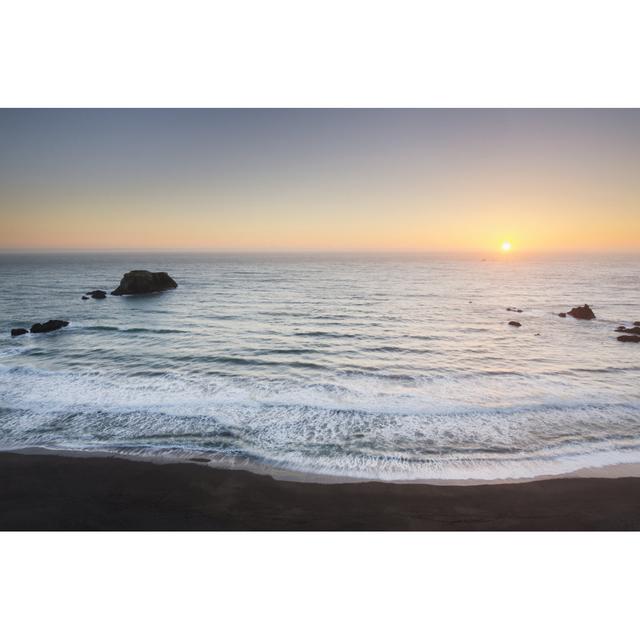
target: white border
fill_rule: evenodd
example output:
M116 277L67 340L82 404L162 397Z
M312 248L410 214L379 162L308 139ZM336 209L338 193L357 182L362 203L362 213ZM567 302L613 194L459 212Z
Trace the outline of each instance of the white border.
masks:
M0 105L17 107L202 106L254 107L457 106L640 107L637 77L639 8L630 1L556 1L341 2L262 1L208 2L37 0L22 3L2 1ZM168 638L204 636L267 638L624 638L637 636L636 591L638 534L388 534L0 534L0 622L4 638Z
M6 534L1 537L0 563L3 575L0 585L3 638L111 639L116 638L186 638L199 637L280 639L405 638L554 638L637 638L637 591L634 587L640 564L636 534L410 534L217 534Z
M180 2L157 0L33 0L21 3L2 0L2 36L0 40L2 103L6 106L102 106L352 107L359 106L398 107L415 106L448 107L492 106L560 107L640 106L637 77L639 4L628 0L482 0L417 1L335 0L237 0L233 2L184 0Z

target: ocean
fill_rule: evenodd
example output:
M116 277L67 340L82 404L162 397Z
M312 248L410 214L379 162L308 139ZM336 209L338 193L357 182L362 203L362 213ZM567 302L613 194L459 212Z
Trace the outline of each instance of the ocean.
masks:
M564 473L587 467L640 461L640 344L618 343L614 327L640 320L640 257L593 255L556 257L411 255L106 253L53 255L0 255L0 449L35 447L177 458L206 457L216 465L243 466L342 477L390 480L490 480ZM168 272L179 284L176 290L144 296L81 300L83 293L98 288L113 291L126 271L138 268ZM70 326L53 333L10 337L10 329L52 319L70 320ZM556 315L584 302L592 306L598 319L586 322ZM522 309L522 314L505 310L509 305Z

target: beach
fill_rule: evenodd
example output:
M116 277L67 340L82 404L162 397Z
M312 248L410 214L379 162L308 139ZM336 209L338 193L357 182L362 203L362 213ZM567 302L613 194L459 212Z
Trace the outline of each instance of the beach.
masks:
M0 294L8 319L0 336L0 451L0 530L457 530L640 530L640 405L637 345L619 343L615 329L637 318L636 257L609 256L482 261L470 256L201 255L203 254L21 255L0 257L0 271L8 285ZM119 282L125 264L151 267L178 287L145 295L105 295ZM48 318L70 318L53 332L11 335L10 329ZM563 315L575 302L590 301L597 316L587 321Z
M325 531L452 531L517 531L640 530L640 477L574 477L485 485L439 485L408 483L356 482L332 484L281 480L243 470L219 469L196 463L164 463L95 456L1 453L0 458L0 530L130 530Z

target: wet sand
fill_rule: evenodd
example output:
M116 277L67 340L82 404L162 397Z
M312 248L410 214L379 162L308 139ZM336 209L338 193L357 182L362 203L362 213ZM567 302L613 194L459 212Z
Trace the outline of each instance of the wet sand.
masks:
M439 485L362 482L331 484L284 481L246 471L209 468L205 465L182 463L158 464L107 457L89 457L0 453L0 530L355 530L359 531L398 530L640 530L640 478L577 477L486 485Z

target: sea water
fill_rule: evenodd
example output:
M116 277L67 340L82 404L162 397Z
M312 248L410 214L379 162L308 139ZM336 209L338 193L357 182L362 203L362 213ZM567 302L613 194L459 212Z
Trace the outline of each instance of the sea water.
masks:
M38 447L176 457L204 456L219 464L243 462L308 473L392 480L528 478L621 462L640 462L640 344L617 342L614 327L640 320L640 258L632 256L497 257L429 255L126 254L0 255L0 449ZM159 294L80 300L83 293L100 287L111 292L126 271L138 268L167 271L179 283L178 289ZM69 327L52 333L10 338L10 329L52 319L70 320ZM598 319L586 321L556 315L584 302L592 306ZM522 309L522 314L505 310L510 305Z

